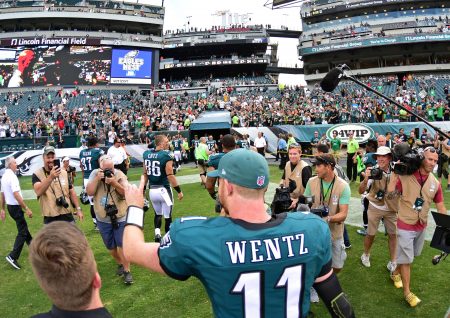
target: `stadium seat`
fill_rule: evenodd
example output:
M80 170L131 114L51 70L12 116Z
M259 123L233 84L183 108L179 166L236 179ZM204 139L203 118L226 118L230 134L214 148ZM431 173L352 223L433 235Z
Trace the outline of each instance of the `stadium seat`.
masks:
M5 145L3 145L2 148L2 152L8 152L9 150L9 146Z
M12 144L11 146L10 144L9 151L17 151L17 145Z
M38 143L36 145L35 143L34 149L37 150L42 150L43 147L42 144Z
M32 144L27 144L25 149L28 150L33 150L34 149L34 145Z
M19 151L23 151L25 147L24 144L18 144L17 147L18 152Z

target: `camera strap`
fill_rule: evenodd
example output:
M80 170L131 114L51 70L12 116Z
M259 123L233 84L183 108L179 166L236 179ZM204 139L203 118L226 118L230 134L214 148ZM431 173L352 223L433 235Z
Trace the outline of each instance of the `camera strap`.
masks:
M323 205L324 205L325 199L329 193L329 195L327 205L328 207L331 199L331 195L334 185L336 177L335 175L332 181L328 187L327 191L324 194L323 187L323 181L321 178L321 184L320 188L321 196L321 200L320 204Z

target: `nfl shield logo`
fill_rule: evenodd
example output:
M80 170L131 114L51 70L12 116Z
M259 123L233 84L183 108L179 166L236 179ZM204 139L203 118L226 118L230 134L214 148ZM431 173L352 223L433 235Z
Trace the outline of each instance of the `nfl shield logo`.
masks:
M258 176L257 180L257 184L258 186L262 186L263 185L265 180L265 176Z

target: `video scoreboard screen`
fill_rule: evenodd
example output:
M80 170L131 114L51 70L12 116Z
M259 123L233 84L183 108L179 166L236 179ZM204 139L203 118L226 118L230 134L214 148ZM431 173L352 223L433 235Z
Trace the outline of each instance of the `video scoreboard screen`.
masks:
M152 84L154 76L157 71L157 55L154 50L148 49L85 45L40 45L13 46L0 48L0 87L50 86L69 85L96 85L119 84Z

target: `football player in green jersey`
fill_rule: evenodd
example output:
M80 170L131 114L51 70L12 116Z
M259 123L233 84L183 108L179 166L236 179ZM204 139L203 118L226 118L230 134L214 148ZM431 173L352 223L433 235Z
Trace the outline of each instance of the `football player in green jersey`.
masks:
M80 166L83 176L83 183L84 189L86 188L91 172L96 169L100 167L99 163L99 159L104 153L104 151L98 147L98 139L93 136L87 138L87 144L88 148L81 150L79 156L80 162ZM97 228L97 224L92 196L88 196L90 204L90 211L93 221L95 230Z
M171 217L173 204L173 195L170 185L177 191L179 200L183 199L183 194L179 185L173 173L173 155L168 151L169 143L168 137L164 135L156 135L155 140L156 149L152 150L146 150L143 154L143 173L145 184L149 183L149 197L155 211L154 223L155 231L155 241L158 242L161 240L161 230L162 218L164 215L165 223L165 232L168 232L172 221Z
M208 137L208 141L207 139L206 143L208 147L208 150L211 152L215 152L217 149L216 140L214 140L212 135L211 135Z
M176 171L178 171L181 165L182 157L182 152L184 151L182 146L183 144L183 140L180 134L178 134L174 136L171 143L172 144L173 152L174 156L175 166Z
M310 305L309 294L311 286L315 287L333 317L354 317L353 310L331 267L331 235L327 223L311 213L283 213L271 216L266 211L264 196L269 184L269 169L265 159L255 152L237 148L222 157L217 170L210 172L211 176L220 178L219 189L220 201L228 217L184 217L173 222L171 227L160 243L145 243L142 229L144 224L143 199L142 191L146 180L142 179L139 187L128 185L124 194L129 205L124 236L124 253L131 262L179 280L185 280L191 276L197 277L205 287L212 304L215 317L287 317L307 317Z
M221 158L227 153L235 149L236 149L236 145L235 138L230 134L226 134L228 135L223 136L221 140L223 152L215 153L217 154L212 154L209 158L207 165L208 165L208 171L212 171L217 169ZM217 194L215 187L217 178L208 176L206 180L206 188L211 197L216 201L215 212L220 213L221 211L221 207Z

